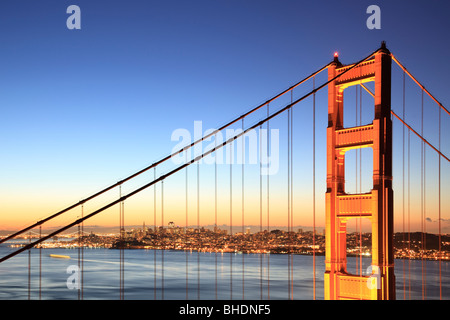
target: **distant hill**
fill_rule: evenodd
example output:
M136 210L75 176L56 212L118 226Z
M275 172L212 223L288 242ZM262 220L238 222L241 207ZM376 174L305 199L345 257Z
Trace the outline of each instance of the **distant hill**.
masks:
M425 235L424 239L425 245L425 249L430 249L439 250L439 235L435 234L428 233L424 234L421 232L413 232L409 233L399 232L394 234L394 247L400 248L404 246L403 241L408 241L408 236L411 242L421 246L423 235ZM450 243L450 235L441 235L441 249L444 250L444 249L448 250L450 249L450 245L442 244L445 242Z

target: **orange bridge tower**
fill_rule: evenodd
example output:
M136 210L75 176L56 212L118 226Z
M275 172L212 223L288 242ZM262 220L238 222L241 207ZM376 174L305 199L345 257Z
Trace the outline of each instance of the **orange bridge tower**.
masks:
M326 215L326 248L324 286L325 299L367 299L378 300L395 299L395 286L393 248L393 201L392 178L392 137L391 106L391 56L384 43L372 58L361 63L356 66L352 65L342 66L337 57L328 70L328 79L332 80L341 73L348 71L328 84L327 168ZM372 228L372 275L354 275L347 272L346 241L347 223L351 218L369 218ZM343 128L344 90L351 86L360 85L374 80L375 115L372 124L348 128ZM348 194L345 190L345 151L366 147L373 147L373 188L370 193L356 194Z

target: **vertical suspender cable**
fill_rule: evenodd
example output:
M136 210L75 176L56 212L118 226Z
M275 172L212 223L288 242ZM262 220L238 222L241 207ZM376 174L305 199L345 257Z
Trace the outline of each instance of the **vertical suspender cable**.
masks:
M32 299L31 298L31 249L29 249L28 252L28 300ZM29 243L31 243L31 231L29 234Z
M294 108L291 108L291 124L290 153L291 157L290 162L291 167L290 171L291 175L290 181L291 183L290 190L291 196L290 194L291 203L290 208L291 206L291 233L293 237L294 227L294 208L293 203L294 205L293 194L293 129L294 131L293 126L294 120L293 122L294 114ZM291 237L291 279L292 285L291 283L292 300L293 298L294 277L294 273L293 271L294 265L293 261L294 257L292 253L292 250L293 240ZM293 101L293 92L291 89L291 104Z
M121 300L122 297L121 292L121 284L122 284L121 280L122 272L121 274L122 260L122 246L124 245L123 240L122 221L122 215L121 210L122 208L120 202L119 205L119 299ZM121 184L119 187L119 200L121 197Z
M156 220L156 188L157 184L154 184L153 189L154 192L153 197L153 201L154 227L155 239L154 237L155 244L158 243L159 233L157 229ZM157 267L156 257L157 258L156 248L154 248L154 295L154 299L156 300L157 277L156 273ZM156 178L156 166L154 169L154 181Z
M291 231L290 220L290 213L291 215L290 208L290 165L290 115L291 109L287 109L287 129L288 127L287 134L287 194L288 192L287 201L287 213L288 235L288 254L287 252L288 258L288 296L290 300L291 298L291 269L290 271L291 265L291 258L290 245L289 240L291 236L290 231Z
M422 252L421 256L422 266L422 299L425 299L425 291L424 270L424 249L425 251L424 244L424 208L424 143L425 142L421 141L421 228ZM423 121L424 117L423 98L423 91L422 89L421 111L421 135L423 138L423 128L424 126Z
M161 259L161 281L162 287L161 292L162 296L162 300L164 300L164 287L165 289L164 280L164 270L165 272L164 265L164 257L166 242L165 236L164 221L164 180L161 180L161 232L161 236L163 240L162 242Z
M119 203L119 252L119 300L123 299L122 298L122 286L121 288L122 282L122 274L121 270L122 266L122 248L124 245L122 219L122 207L120 201ZM121 197L121 185L119 185L119 200Z
M358 151L362 151L360 147L359 149L355 150L355 194L359 193L358 192ZM360 86L355 86L355 127L359 126L358 125L358 87L361 88ZM361 217L355 219L355 234L357 234L358 230L358 223L361 223ZM357 274L359 269L358 266L359 260L356 256L355 259L355 274ZM360 289L360 300L362 295L362 294ZM361 137L361 131L359 131L360 139ZM359 202L360 208L361 206L361 199Z
M39 248L39 300L41 300L41 296L42 278L42 245L40 245ZM42 235L42 225L40 225L39 228L39 236L41 239Z
M402 178L402 202L403 222L403 247L405 243L405 130L406 130L405 126L402 126L402 136L403 140L402 149L402 171L403 169ZM406 300L406 276L405 263L405 259L403 259L403 286L404 300ZM405 115L405 72L403 72L403 114L402 116L404 120L406 120Z
M122 289L122 299L124 299L124 286L125 268L125 261L124 257L125 251L123 246L122 249L122 263L121 261L122 266L121 270L122 274L122 281L121 285ZM122 208L122 225L124 229L124 233L125 232L124 213L124 203L122 200L121 204Z
M245 233L244 226L245 221L244 218L244 210L245 212L244 203L244 177L245 149L245 135L243 135L242 138L242 238L244 242ZM245 290L245 254L242 254L242 299L244 300L245 294L244 296ZM242 131L244 131L244 117L242 120Z
M315 179L315 146L316 142L315 131L316 113L315 102L315 92L313 95L313 152L313 188L312 189L313 193L313 298L315 301L316 297L316 263L315 240L316 236L315 219L315 210L316 212L315 203ZM313 78L313 89L315 89L315 75Z
M408 178L408 299L411 300L411 239L410 220L411 222L410 215L410 202L411 196L410 198L411 192L410 187L411 183L410 174L411 172L410 167L411 169L410 162L410 130L408 130L408 156L407 154L408 162L408 174L407 172Z
M441 241L441 156L439 156L438 161L438 214L438 218L439 240L439 245L438 249L439 251L439 295L441 301L442 299L442 269L441 262L442 264ZM439 132L438 137L439 135L439 149L441 152L441 108L439 108L439 124L438 128Z
M411 244L410 221L410 171L411 173L410 166L410 130L408 130L407 143L408 147L407 148L407 166L408 168L407 175L407 230L408 238L407 243L408 243L407 247L408 257L408 299L411 300L411 275L410 271L411 265ZM403 73L403 111L404 109L403 119L406 119L406 81L405 70ZM406 301L406 288L404 298ZM404 276L405 282L406 284L406 276Z
M230 152L229 156L230 164L229 162L230 168L230 218L230 237L229 235L230 243L230 247L233 247L232 240L233 236L232 225L232 215L233 207L232 209L233 203L232 198L233 194L232 189L232 163L233 159L232 155L233 151L233 142L231 142L230 145L229 152ZM233 252L230 251L230 301L232 298L232 273L233 269L232 264Z
M358 193L358 152L359 151L355 150L355 194ZM358 88L359 87L355 86L355 127L359 126L358 125ZM355 259L355 274L358 269L358 259ZM355 230L358 230L358 219L355 219Z
M126 181L130 180L139 175L155 167L164 162L170 160L174 156L180 154L186 148L183 148L175 152L158 161L147 167L124 179L104 189L89 197L84 199L73 205L57 213L37 222L34 224L13 234L12 234L7 237L0 239L0 243L2 243L37 226L45 222L54 218L59 215L64 213L74 208L82 203L89 201L98 196L118 186ZM204 136L200 139L192 143L188 148L189 148L205 140L210 137L214 134L230 126L235 123L241 119L255 112L271 102L275 100L283 95L293 88L297 87L308 80L314 75L319 73L328 68L331 62L299 82L256 107L221 127L221 128L214 131L209 134Z
M262 227L263 223L262 204L262 125L260 125L259 128L259 176L260 198L260 231L259 235L260 237L258 241L262 244L263 242ZM262 256L263 258L262 251L259 256L260 260L260 298L262 301L263 297L263 277L262 270L263 272L263 268L262 264L263 264Z
M362 225L362 213L360 209L359 224L359 270L360 280L362 280ZM361 195L362 191L362 148L359 148L359 192ZM362 86L359 86L359 126L363 125L362 124ZM362 138L362 133L363 132L359 131L360 139L359 139L361 142ZM362 286L360 286L361 298L362 300ZM362 201L360 197L360 207L362 207Z
M426 199L426 153L426 146L424 143L424 252L426 256L427 240L427 231L426 224L427 220ZM426 297L426 262L425 260L424 267L424 279L425 289L424 291L425 295L425 299Z
M362 219L361 215L362 213L360 211L359 228L360 228L359 232L360 240L359 239L360 245L360 252L359 256L360 262L359 264L360 268L359 274L362 276ZM359 148L359 185L359 192L362 193L362 150L363 149ZM362 87L360 86L360 96L359 117L359 124L361 127L362 123ZM360 130L360 141L362 133ZM361 198L360 201L362 201Z
M81 239L81 227L79 223L78 225L78 234L77 232L78 240L78 246L77 250L78 256L77 254L78 272L79 272L81 265L81 244L82 246ZM78 286L77 291L78 300L82 299L81 298L81 290L80 286Z
M124 234L125 236L124 217L124 204L122 200L120 203L119 201L119 227L120 231L119 254L119 296L120 300L124 300L124 249L125 241ZM119 199L120 197L121 199L122 195L121 185L119 187Z
M197 296L199 300L200 298L200 251L202 246L201 243L200 222L200 163L198 160L197 165L197 223L198 235L197 233L198 239L197 261Z
M188 226L188 167L186 167L185 172L185 207L186 205L185 212L185 241L187 244L188 240L188 230L187 232ZM186 301L188 298L188 273L189 267L188 269L189 254L189 250L185 250L186 270ZM188 163L188 155L187 150L185 155L186 159L186 163Z
M355 150L355 194L359 193L358 192L358 150ZM358 86L355 86L355 127L359 126L358 125ZM355 258L355 275L358 269L358 260L359 259ZM357 232L358 228L358 219L355 219L355 232Z
M361 217L361 210L359 210L359 218L360 219L356 218L355 223L355 235L358 231L358 224L359 226L359 248L360 246L359 259L355 256L355 273L356 275L361 269L361 222L362 224ZM362 124L358 120L358 99L360 103L359 117L361 117L361 106L362 98L361 100L362 90L362 86L355 86L355 127ZM359 172L361 172L361 148L358 148L355 152L355 194L361 193L361 189L358 189L358 152L359 154ZM360 300L362 300L362 288L360 285ZM359 131L359 141L361 141L361 131ZM361 209L361 198L359 201L359 206ZM360 279L363 273L359 272ZM361 186L361 177L360 175L359 180ZM359 90L359 100L358 97L358 88Z
M270 236L270 182L269 175L267 172L267 220L268 236ZM267 259L267 279L268 297L266 298L270 299L270 254L268 254ZM270 128L269 123L269 119L267 122L267 130L266 134L267 140L267 165L268 163L270 149L269 130ZM267 107L267 117L269 117L269 109L270 107L268 102ZM270 253L270 249L269 247L269 251Z
M217 212L218 204L218 193L217 186L218 188L217 179L217 151L215 154L214 169L215 167L215 222L214 233L216 238L217 236L217 227L218 223L217 219L218 211ZM215 295L216 301L218 298L217 292L218 290L218 286L217 279L218 281L217 275L218 277L217 270L217 250L215 250ZM217 133L215 136L215 147L217 147Z
M288 254L287 252L288 258L288 295L289 299L292 299L291 292L291 249L290 245L291 231L291 176L291 156L290 152L291 138L291 111L290 107L287 111L287 122L288 127L287 134L287 190L288 194L287 199L288 200L287 205L288 211L287 209L288 237Z
M424 223L424 240L423 244L425 257L424 266L424 298L426 298L426 262L427 256L426 252L427 244L426 246L427 241L426 224L427 220L426 199L426 151L426 145L427 144L423 143L423 173L423 185L424 183L423 190L423 207L424 217L423 215Z
M125 257L124 259L125 252L123 247L122 262L122 297L124 300L124 293L125 287L124 289L125 273ZM122 203L122 224L125 230L124 215L125 217L124 208L125 203L123 201Z
M81 268L80 272L81 278L81 300L83 300L84 296L84 242L81 247ZM82 221L81 224L81 229L82 237L84 234L84 221ZM83 219L84 215L84 203L81 207L81 216Z
M358 102L361 98L361 86L355 86L355 127L359 126L358 117ZM355 151L355 194L358 194L358 151L359 153L359 159L361 156L361 147ZM357 229L361 230L361 210L360 210L359 216L359 220L357 217L355 220L355 236L359 230ZM360 260L355 256L355 274L358 274L360 267ZM362 288L360 285L360 301L362 298ZM361 131L359 131L359 139L361 142ZM361 200L359 200L359 205L361 209ZM360 239L361 241L361 233L359 233ZM358 94L358 87L359 89L359 97ZM362 273L359 273L360 278ZM355 254L356 256L356 247L355 249ZM360 189L359 192L360 194ZM359 229L358 227L359 224Z

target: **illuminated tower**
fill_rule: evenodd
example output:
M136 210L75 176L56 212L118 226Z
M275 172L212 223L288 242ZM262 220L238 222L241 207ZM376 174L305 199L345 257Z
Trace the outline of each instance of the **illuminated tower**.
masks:
M391 112L391 56L384 43L371 60L365 61L328 84L327 166L326 217L326 251L324 285L325 299L395 299L395 287L393 249L393 202L392 179L392 124L390 116ZM346 228L348 220L361 217L370 219L372 228L372 276L352 275L347 272L346 245ZM344 129L343 122L344 103L343 98L344 90L350 86L359 85L371 81L375 82L375 115L372 124ZM345 152L351 150L366 147L373 147L373 188L371 192L362 194L346 194L345 189ZM335 55L335 60L328 70L329 81L353 66L342 66Z

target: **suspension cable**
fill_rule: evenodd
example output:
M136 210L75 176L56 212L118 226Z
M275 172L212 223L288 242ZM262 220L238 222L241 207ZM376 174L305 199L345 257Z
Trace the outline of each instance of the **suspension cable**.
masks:
M450 162L450 159L439 150L435 147L419 133L416 131L409 125L391 109L391 114L393 115L401 122L411 131L415 134L424 142L440 155L440 156L444 158L448 161ZM374 94L363 84L360 85L370 94L374 97Z
M436 148L429 142L424 138L409 125L394 112L391 109L391 114L393 115L400 121L411 131L415 134L425 143L429 146L435 151L442 157L446 159L446 160L450 162L450 159L440 151Z
M450 115L450 111L445 108L426 88L404 67L395 56L391 53L391 56L394 61L398 64L403 71L407 73L410 78L416 82L416 84L432 98L448 115Z
M300 85L308 80L313 76L318 74L329 67L332 63L332 61L310 75L278 94L256 107L227 123L218 129L213 131L199 139L171 154L159 160L137 172L125 178L78 202L56 213L38 221L37 222L14 233L0 240L0 244L15 237L44 223L55 218L60 215L77 207L82 204L87 202L113 189L155 167L169 160L173 157L189 149L221 131L265 106L271 102L282 96L290 90Z

